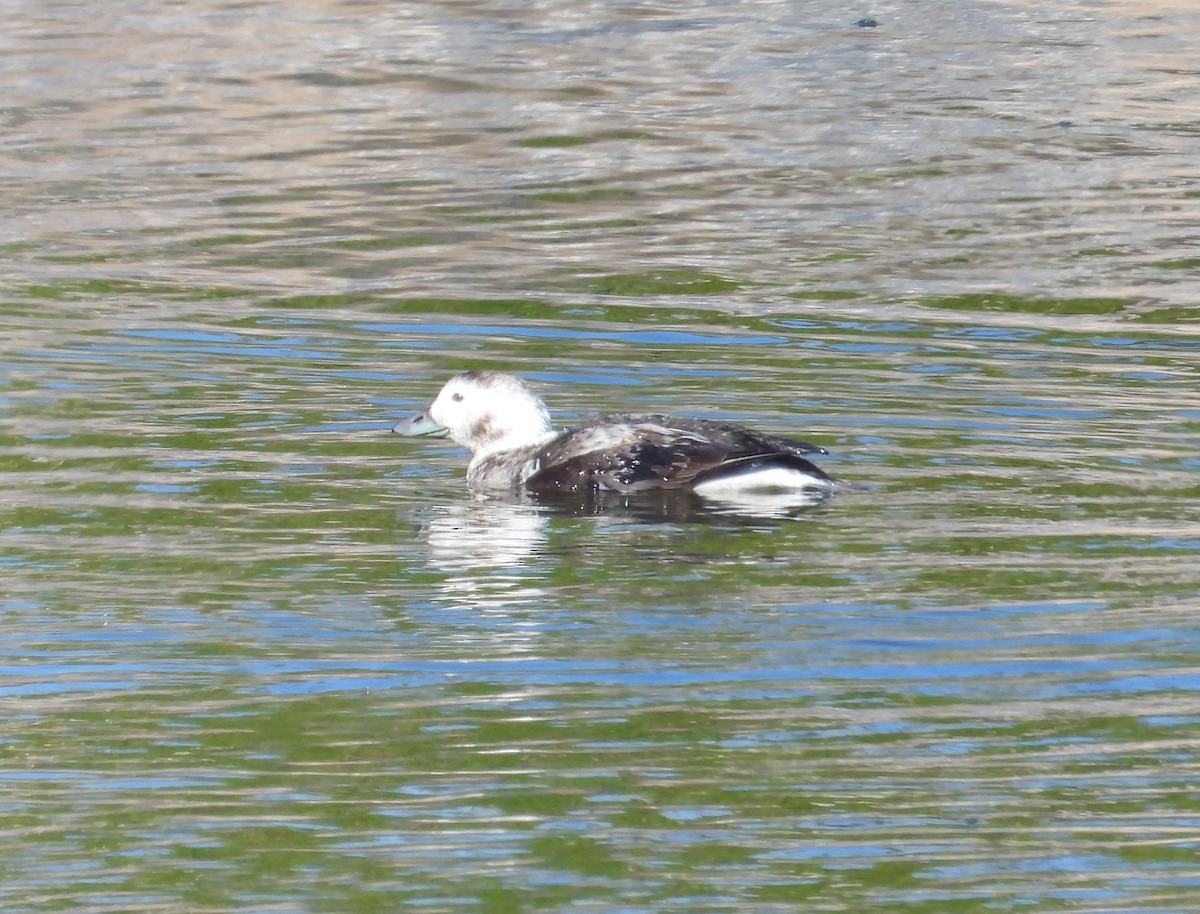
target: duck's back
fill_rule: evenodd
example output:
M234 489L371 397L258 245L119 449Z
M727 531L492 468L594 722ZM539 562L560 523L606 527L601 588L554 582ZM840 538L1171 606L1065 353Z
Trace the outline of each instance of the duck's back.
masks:
M824 448L786 438L761 434L743 426L706 420L653 415L630 414L610 416L563 433L538 449L538 469L525 481L529 490L578 491L606 490L627 493L650 489L670 489L713 485L732 476L745 482L756 476L778 480L785 475L796 484L831 485L833 480L804 456L825 453Z

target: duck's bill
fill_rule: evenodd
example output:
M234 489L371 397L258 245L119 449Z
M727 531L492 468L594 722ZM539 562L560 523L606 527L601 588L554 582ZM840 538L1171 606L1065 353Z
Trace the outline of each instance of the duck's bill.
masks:
M398 423L390 430L394 433L406 436L444 437L449 433L449 429L440 425L432 420L426 413L420 413Z

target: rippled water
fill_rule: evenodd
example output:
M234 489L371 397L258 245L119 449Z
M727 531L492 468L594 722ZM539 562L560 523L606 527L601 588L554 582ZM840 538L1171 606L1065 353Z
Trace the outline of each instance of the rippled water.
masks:
M1185 912L1197 898L1200 546L1197 139L1196 11L1187 3L885 3L862 11L820 2L700 4L253 2L204 5L11 3L0 40L5 134L0 419L0 824L4 912L404 911L956 911ZM424 405L449 373L474 366L519 370L540 387L561 424L607 411L652 410L730 418L827 446L822 465L855 487L794 517L625 509L600 514L466 494L456 448L387 435L393 420Z

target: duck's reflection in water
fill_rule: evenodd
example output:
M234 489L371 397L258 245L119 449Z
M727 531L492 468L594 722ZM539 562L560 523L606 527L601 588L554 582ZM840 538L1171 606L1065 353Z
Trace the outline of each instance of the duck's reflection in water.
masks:
M425 528L429 565L445 575L441 587L444 595L453 603L479 609L496 609L541 601L544 597L543 580L548 570L538 562L547 544L549 519L546 510L535 504L520 501L469 497L460 502L444 503L433 507Z
M733 504L708 502L684 491L646 493L636 498L611 494L541 496L536 500L524 494L501 497L471 496L432 503L424 508L420 535L424 539L427 567L436 574L437 610L443 624L448 621L446 613L461 613L470 624L454 625L454 640L460 644L478 639L489 650L529 657L548 628L579 624L576 611L559 614L564 605L576 606L563 586L563 564L575 561L582 543L597 543L596 534L605 528L623 527L622 541L638 537L637 526L676 527L685 538L697 523L727 527L788 523L825 502L822 498L801 498L794 491L786 498Z
M596 524L717 524L726 526L778 521L797 517L827 502L825 494L809 491L758 494L733 501L704 500L687 491L658 491L631 497L610 493L494 496L467 495L463 500L434 505L424 525L430 567L444 574L443 593L457 603L483 608L532 603L544 599L545 581L550 572L547 560L553 558L549 545L551 518L594 518Z

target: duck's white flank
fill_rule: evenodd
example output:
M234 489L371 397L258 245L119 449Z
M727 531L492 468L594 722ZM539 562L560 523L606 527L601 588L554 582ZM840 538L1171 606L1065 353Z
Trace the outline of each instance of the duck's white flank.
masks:
M767 465L754 467L740 472L732 472L701 481L693 486L694 491L703 496L717 499L736 498L751 494L767 494L793 491L804 488L832 488L832 482L791 467Z

